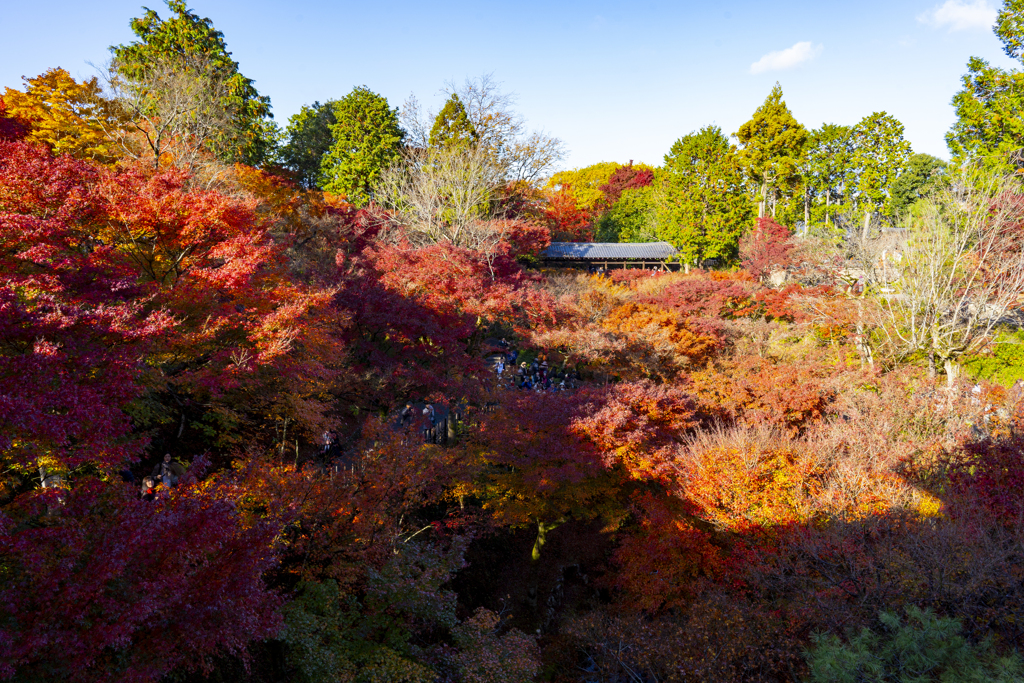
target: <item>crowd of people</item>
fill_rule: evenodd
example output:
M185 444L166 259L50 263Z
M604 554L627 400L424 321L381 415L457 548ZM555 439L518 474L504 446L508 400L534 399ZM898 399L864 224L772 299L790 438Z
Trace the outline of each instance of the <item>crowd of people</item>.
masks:
M542 353L529 362L524 360L515 366L520 354L518 350L508 348L507 341L503 339L500 344L507 349L499 355L494 365L499 388L509 388L530 391L566 391L575 389L579 384L579 374L574 370L551 367L547 355ZM507 377L505 371L512 368Z
M580 386L580 375L574 370L555 366L543 352L528 360L519 361L522 352L511 347L506 339L501 339L499 345L504 350L497 355L494 366L497 376L497 384L499 389L545 392L572 391ZM447 440L449 418L461 420L465 406L454 406L450 411L443 406L439 408L432 403L424 403L421 408L410 400L400 412L396 426L402 429L414 429L428 443L441 443ZM168 495L185 473L185 467L167 453L142 480L138 495L142 500L151 501L162 495ZM334 459L341 447L337 432L329 430L323 433L318 444L321 457L326 461ZM121 474L122 479L131 485L137 485L135 475L126 468Z

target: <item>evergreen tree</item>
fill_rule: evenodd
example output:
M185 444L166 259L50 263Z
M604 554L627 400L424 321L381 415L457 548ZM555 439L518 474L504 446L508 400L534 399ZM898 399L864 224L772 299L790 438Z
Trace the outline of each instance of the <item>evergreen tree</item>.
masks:
M717 126L708 126L675 142L665 158L664 175L660 183L662 194L658 212L657 229L659 238L670 242L680 250L686 263L697 263L706 258L734 258L737 252L740 235L752 219L752 208L744 192L742 173L727 138Z
M799 167L807 137L807 130L796 121L783 99L782 87L777 82L765 102L755 111L752 119L742 125L736 134L742 146L737 158L752 183L757 187L758 201L758 217L764 217L770 204L774 218L776 205L782 196L791 196L800 182Z
M233 130L216 138L212 144L212 150L223 161L260 165L273 157L277 130L272 121L270 98L259 94L252 80L242 75L227 49L223 34L214 28L211 19L200 18L189 9L185 0L166 0L167 5L176 15L164 21L154 10L147 9L143 17L133 19L130 25L138 40L127 45L112 46L114 69L120 77L130 82L144 81L155 64L165 61L187 70L190 58L201 57L207 72L193 74L197 79L224 79L228 85L228 94L222 103L233 115Z
M334 111L335 102L329 101L323 104L316 102L309 106L303 106L301 110L290 118L287 130L287 143L281 150L280 155L284 165L295 172L300 185L307 188L319 187L321 180L321 165L323 157L329 150L333 142L331 127L337 122Z
M1024 71L1000 69L977 57L972 57L968 63L968 73L961 78L962 88L954 97L952 102L958 118L946 136L947 145L951 153L953 163L957 165L974 158L988 169L998 172L1009 172L1022 166L1024 143Z
M884 112L876 112L861 120L854 128L852 134L854 144L852 162L856 172L856 202L864 217L863 238L867 239L871 218L876 212L889 216L893 216L892 188L906 168L911 149L909 143L903 137L904 127L897 119Z
M944 161L928 154L918 153L910 157L905 171L893 184L891 192L892 196L892 210L894 215L898 216L904 214L915 203L927 195L930 190L935 187L944 174L946 165Z
M620 199L598 218L595 225L595 240L599 242L647 242L657 238L655 223L655 189L653 185L629 188L621 192Z
M335 103L333 108L336 122L330 126L333 143L321 163L322 189L344 195L356 206L363 206L370 201L374 184L380 177L383 170L399 158L405 134L399 125L398 110L390 107L386 99L361 85Z
M834 216L843 213L853 178L851 164L853 150L852 127L825 123L821 128L810 132L802 167L805 183L805 222L809 224L820 220L827 229L835 223Z
M946 137L955 165L970 159L978 159L985 167L998 172L1011 172L1024 166L1024 72L1015 69L1005 70L992 66L986 61L973 56L968 63L968 73L962 77L962 89L952 98L958 119ZM994 32L1003 45L1005 54L1018 61L1024 61L1024 0L1004 0L1003 7L998 14Z
M1004 682L1019 681L1024 674L1024 664L1016 651L1004 657L998 654L989 639L975 645L961 635L962 625L958 619L936 616L933 611L910 606L906 610L906 621L890 611L879 614L877 630L863 628L859 633L851 634L846 642L834 635L814 635L814 645L807 653L810 676L808 680L813 683L857 683L861 681L897 681L909 683L919 681L942 681L946 683L968 683L978 681Z
M453 93L436 117L430 133L429 144L433 147L445 147L466 148L475 145L478 139L478 135L459 96Z

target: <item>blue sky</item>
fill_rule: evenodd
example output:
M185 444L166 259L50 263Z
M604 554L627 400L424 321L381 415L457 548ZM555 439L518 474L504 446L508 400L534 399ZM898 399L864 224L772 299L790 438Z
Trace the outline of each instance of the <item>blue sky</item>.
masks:
M444 82L489 73L519 98L517 107L531 126L563 139L567 148L566 169L603 161L642 161L657 165L677 137L712 123L731 134L750 116L778 80L797 119L812 129L826 122L852 124L871 112L885 110L903 122L914 150L947 157L943 136L955 119L950 103L972 54L1005 67L1013 66L989 28L998 0L861 0L857 2L784 1L660 2L470 2L425 3L403 0L351 3L320 0L271 1L194 0L190 6L220 29L241 69L274 104L275 118L282 124L304 104L342 96L358 85L366 85L399 107L412 92L425 107L439 109ZM98 4L53 0L43 3L11 3L4 9L5 39L0 44L0 86L20 87L20 79L59 65L84 78L108 59L107 46L132 40L128 21L142 13L140 0L104 0ZM156 0L147 2L164 17L171 13Z

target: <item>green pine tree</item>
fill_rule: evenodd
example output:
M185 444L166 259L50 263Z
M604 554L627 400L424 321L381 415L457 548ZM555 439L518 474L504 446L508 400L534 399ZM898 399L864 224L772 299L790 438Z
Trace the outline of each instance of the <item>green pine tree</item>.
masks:
M429 144L433 147L460 148L464 149L475 145L479 137L458 94L452 94L436 117L430 133Z
M372 199L373 187L384 169L399 159L404 139L404 133L399 124L398 110L390 107L386 99L361 85L333 105L335 121L331 126L332 145L321 161L321 182L324 190L345 195L355 206L363 206Z
M1024 167L1024 72L1016 69L1005 70L991 65L986 61L973 56L968 63L968 73L961 78L962 88L952 100L958 119L945 138L955 166L969 160L976 160L989 170L1006 173ZM994 28L996 35L1003 44L1005 53L1014 60L1023 61L1022 49L1024 42L1024 0L1005 0Z
M242 75L227 49L223 34L214 28L210 18L200 18L189 9L185 0L166 0L167 7L176 15L163 20L156 11L147 9L144 16L133 19L130 25L138 40L126 45L112 46L114 67L119 76L131 82L144 79L149 69L159 61L182 62L189 57L201 57L208 60L210 74L196 74L197 78L224 78L230 91L222 104L233 113L234 129L212 141L212 151L223 161L260 165L272 159L275 150L277 129L272 120L270 98L259 94L252 80Z
M806 202L805 223L823 225L826 232L835 225L835 215L845 214L853 180L851 161L853 150L852 127L825 123L821 128L810 132L802 166L806 190Z
M918 201L925 197L931 190L937 186L945 173L946 163L937 157L922 153L918 153L910 156L904 173L893 183L891 192L892 198L892 211L895 216L904 215Z
M911 151L910 143L903 138L904 127L897 119L884 112L876 112L861 120L853 129L854 148L851 160L856 173L856 203L864 218L863 238L867 238L872 216L877 213L892 217L893 213L892 188L906 169Z
M686 263L696 263L707 258L732 259L737 254L739 238L752 219L752 207L744 191L743 177L734 153L721 129L715 126L708 126L675 142L667 155L660 185L661 191L658 205L657 230L658 237L675 245Z
M834 635L817 636L807 655L810 672L809 683L858 683L865 682L923 683L927 681L941 681L947 683L971 683L978 682L1007 683L1021 681L1024 676L1024 667L1018 655L998 656L989 640L973 645L960 634L962 624L955 619L936 616L932 611L911 606L906 609L907 620L903 621L894 613L882 612L879 616L880 627L876 630L863 629L846 643Z
M785 197L791 197L800 183L799 169L808 132L794 117L784 101L781 87L777 82L765 102L755 111L752 118L741 126L736 134L742 146L736 157L757 191L758 217L765 216L770 205L774 217L776 205Z
M323 158L333 144L331 126L337 122L334 111L335 101L329 101L325 103L314 102L311 106L303 106L301 110L290 118L286 131L288 143L282 147L280 155L285 166L295 172L300 185L307 188L319 187L321 183L321 166Z

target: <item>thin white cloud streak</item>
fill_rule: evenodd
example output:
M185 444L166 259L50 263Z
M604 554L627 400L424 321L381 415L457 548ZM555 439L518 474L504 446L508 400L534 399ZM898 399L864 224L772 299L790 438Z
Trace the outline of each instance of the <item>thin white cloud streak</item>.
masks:
M750 74L759 74L764 72L788 69L813 59L819 55L824 47L820 44L816 46L807 41L797 43L791 47L780 51L772 51L750 65Z
M977 29L989 29L994 25L996 17L996 9L990 5L989 0L946 0L946 2L923 13L917 17L918 21L935 28L948 28L949 32Z

